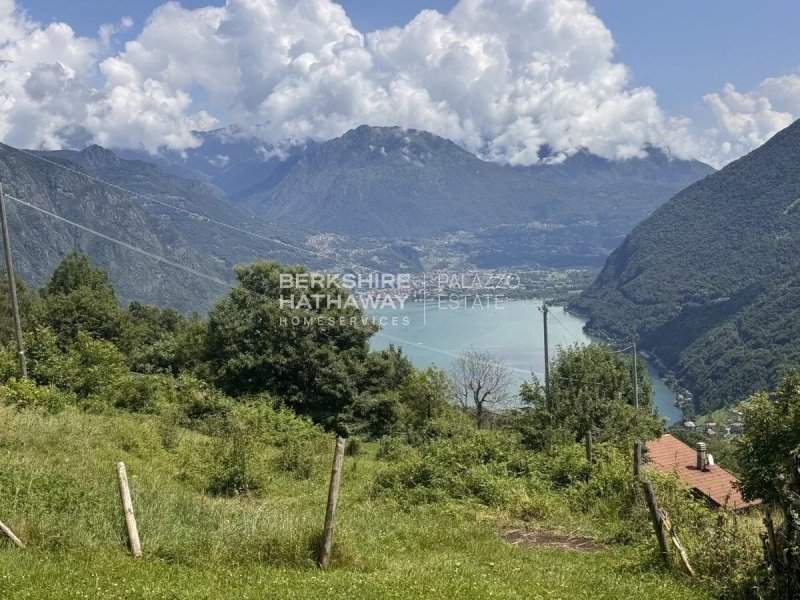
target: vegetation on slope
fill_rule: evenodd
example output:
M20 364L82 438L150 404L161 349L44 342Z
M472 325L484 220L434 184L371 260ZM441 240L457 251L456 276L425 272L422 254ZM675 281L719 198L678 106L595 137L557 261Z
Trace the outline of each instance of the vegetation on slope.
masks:
M562 349L554 369L553 409L548 409L535 379L522 390L530 408L494 416L491 430L477 428L473 407L455 408L448 376L434 369L416 371L396 349L370 353L363 347L370 331L356 328L349 337L326 319L340 313L322 311L322 326L299 327L276 348L270 345L279 299L268 283L279 266L262 262L238 270L240 285L218 303L208 322L141 305L118 308L104 273L72 254L30 299L33 306L25 333L31 379L18 381L14 347L0 349L0 455L0 517L28 543L24 551L0 540L0 591L4 598L59 598L68 596L204 598L346 596L350 597L445 598L525 597L548 598L750 598L770 592L773 583L762 575L761 547L751 519L713 512L672 477L648 471L661 504L678 527L698 575L693 582L660 565L640 488L632 475L628 458L631 438L657 434L650 390L643 385L641 413L630 414L630 361L609 349L590 346ZM334 431L349 438L332 571L320 572L315 567ZM142 562L127 558L113 470L117 460L126 461L146 555ZM558 534L567 530L608 545L592 555L509 545L499 535L510 529ZM578 440L589 429L597 438L591 463ZM306 352L306 371L293 372L292 352ZM244 352L237 356L224 332L237 332ZM314 373L317 385L307 385L306 373ZM585 403L590 388L596 403Z
M697 412L706 412L739 401L756 390L774 388L800 356L799 288L800 212L796 201L800 196L800 122L794 123L758 149L716 173L686 188L633 230L618 249L613 252L594 284L569 306L590 316L589 329L617 339L639 339L641 347L652 350L679 375L680 382L693 391Z

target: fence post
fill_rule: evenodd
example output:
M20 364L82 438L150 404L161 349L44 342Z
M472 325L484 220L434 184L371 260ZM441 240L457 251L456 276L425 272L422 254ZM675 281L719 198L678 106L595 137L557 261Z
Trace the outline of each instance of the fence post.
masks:
M142 553L141 546L131 498L125 466L123 462L117 462L117 472L121 498L131 554L135 558L142 558Z
M0 522L0 531L4 534L16 545L21 548L25 547L22 541L14 534L12 530L1 521Z
M634 442L633 461L633 471L634 477L638 480L641 475L642 446L641 442Z
M593 463L593 437L591 431L587 431L585 435L585 450L587 463L591 466Z
M642 483L652 522L659 545L660 551L665 564L669 565L669 550L663 524L661 513L659 509L652 485L649 480L642 481Z
M345 447L345 439L341 437L337 437L333 465L331 475L328 498L324 528L324 535L321 555L319 561L319 566L324 569L328 567L331 556L333 542L334 524L340 484L341 478L341 473Z

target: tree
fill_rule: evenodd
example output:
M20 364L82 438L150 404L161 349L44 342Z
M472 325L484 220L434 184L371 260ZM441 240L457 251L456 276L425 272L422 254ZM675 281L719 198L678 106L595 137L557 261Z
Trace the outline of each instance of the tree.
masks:
M443 416L448 409L453 410L448 401L451 389L447 374L439 368L429 367L424 370L412 370L405 378L400 388L400 400L408 409L409 426L413 429L420 429L431 420Z
M482 427L485 421L486 413L489 408L503 404L509 397L509 389L511 381L510 371L502 360L498 359L485 350L470 350L461 354L452 365L451 378L456 402L465 410L472 412L477 426Z
M118 342L123 329L123 315L119 308L115 292L104 270L91 265L87 255L71 252L61 262L40 290L41 301L37 306L35 320L37 325L51 328L57 336L62 349L76 341L79 332L84 332L96 339Z
M10 344L16 341L7 274L4 272L0 272L0 345ZM39 300L36 291L32 289L17 275L15 279L22 329L28 332L32 327L32 320L36 310L36 305Z
M390 345L387 349L370 352L364 364L363 387L370 392L380 392L388 390L395 390L401 387L405 379L414 369L409 359L403 355L402 349Z
M187 318L172 308L163 308L132 302L125 313L125 326L119 345L120 349L128 355L133 370L143 373L165 372L177 375L184 371L196 371L202 360L207 328L204 320L197 314Z
M525 425L531 446L543 446L558 438L580 441L590 430L596 441L624 444L656 437L661 429L653 403L652 386L645 369L638 369L639 409L634 408L633 364L630 356L615 351L609 347L595 344L577 345L559 348L550 372L551 409L547 408L542 387L536 378L522 386L520 398L529 408Z
M783 524L776 536L776 547L777 564L774 564L775 584L780 598L800 598L800 374L792 373L786 377L772 399L767 393L757 393L746 401L744 411L744 434L740 437L738 453L742 476L742 492L745 499L762 499L768 507L779 510L783 517Z
M358 307L347 301L349 293L333 281L325 279L304 284L302 280L308 273L303 266L286 268L275 262L261 261L235 269L238 282L228 296L218 301L210 311L206 352L211 378L227 393L236 396L269 392L281 397L293 408L331 426L335 424L335 417L352 403L359 392L363 381L363 364L367 357L369 338L378 329Z

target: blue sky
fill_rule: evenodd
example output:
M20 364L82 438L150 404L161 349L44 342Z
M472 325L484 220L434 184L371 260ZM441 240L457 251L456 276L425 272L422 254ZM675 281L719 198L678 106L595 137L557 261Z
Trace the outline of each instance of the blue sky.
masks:
M347 17L327 0L180 0L185 11L157 0L5 0L0 11L0 87L0 139L12 144L52 148L92 142L119 147L181 150L197 142L191 131L239 124L278 149L308 139L330 139L361 123L422 128L449 138L486 159L525 165L538 161L542 145L561 157L583 149L614 160L638 156L648 144L663 148L676 156L697 158L720 166L752 149L800 116L800 38L794 29L800 21L800 2L793 0L625 0L399 0L340 0ZM389 28L408 25L423 9L435 9L402 31ZM13 1L26 12L27 20L8 10ZM132 18L132 26L119 27L123 17ZM207 6L221 7L214 11L188 11Z
M668 111L678 114L693 114L703 94L716 91L729 82L748 90L766 77L777 76L800 69L800 3L796 0L768 0L758 3L747 0L589 0L597 14L611 30L617 45L616 57L632 69L635 84L651 86L658 94L660 103ZM21 4L33 18L43 22L58 20L66 22L80 35L93 36L102 24L116 22L124 16L131 16L136 23L133 30L139 29L150 13L165 2L158 0L115 0L109 3L91 0L22 0ZM406 23L422 10L431 8L446 13L456 4L455 0L342 0L342 4L356 27L365 32ZM181 0L180 5L189 8L225 4L218 0Z

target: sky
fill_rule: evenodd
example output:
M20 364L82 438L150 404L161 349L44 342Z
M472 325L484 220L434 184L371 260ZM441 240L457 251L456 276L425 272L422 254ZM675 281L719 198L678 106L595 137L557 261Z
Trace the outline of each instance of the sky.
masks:
M748 0L487 0L290 0L181 0L180 4L146 0L121 0L100 3L95 0L0 0L0 140L19 146L53 148L91 143L156 151L185 149L199 143L191 131L236 124L274 151L306 139L329 139L361 123L423 128L453 140L486 159L525 165L539 161L546 145L555 161L582 149L616 160L637 156L650 144L681 158L698 158L719 167L757 146L800 116L800 38L791 28L800 21L800 4L794 0L771 0L755 5Z

